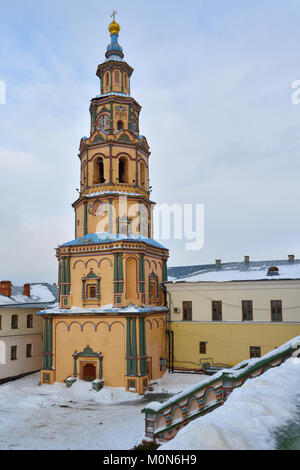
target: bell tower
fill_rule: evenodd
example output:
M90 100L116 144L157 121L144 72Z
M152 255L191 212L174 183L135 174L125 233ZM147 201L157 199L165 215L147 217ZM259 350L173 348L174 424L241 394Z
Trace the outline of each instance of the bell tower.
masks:
M96 73L100 80L100 94L91 100L90 109L91 122L90 136L81 138L79 158L81 166L80 197L73 205L76 215L76 238L81 237L93 232L126 233L124 224L127 216L128 235L139 235L152 238L152 208L153 204L150 200L149 181L149 161L150 151L146 138L139 133L139 119L141 107L131 95L130 90L130 80L133 70L124 60L123 50L118 41L120 26L114 20L109 26L111 41L107 48L106 55L106 61L99 65ZM122 196L127 198L127 215L120 207L119 201ZM104 225L103 210L107 210L106 225ZM138 224L137 217L141 219Z
M120 26L115 20L115 11L109 28L110 41L105 54L105 61L98 66L96 73L100 80L100 94L91 100L89 109L91 121L89 136L81 138L78 156L80 164L80 190L78 199L73 203L75 214L75 239L63 244L55 250L59 263L59 281L60 291L59 308L43 312L45 324L56 344L55 365L50 361L49 340L45 346L46 354L45 364L54 366L55 371L50 374L57 381L64 381L64 374L70 374L66 357L81 359L78 351L101 351L101 368L106 385L122 386L139 392L147 387L149 379L161 376L166 355L166 318L167 310L163 283L167 278L167 268L168 250L152 239L152 210L154 203L150 200L149 179L150 150L146 138L140 134L139 122L141 106L131 95L130 80L134 69L124 60L123 50L119 43ZM95 327L96 334L101 323L122 325L123 329L108 327L101 344L99 335L94 335L86 328L87 318ZM60 332L54 325L62 317L69 319L67 333ZM70 335L75 318L81 329L81 335L74 326L74 336ZM119 356L118 366L112 364L112 354ZM115 350L109 350L109 345L115 344ZM77 368L76 377L81 375ZM152 327L154 321L157 330ZM92 370L91 366L84 370Z

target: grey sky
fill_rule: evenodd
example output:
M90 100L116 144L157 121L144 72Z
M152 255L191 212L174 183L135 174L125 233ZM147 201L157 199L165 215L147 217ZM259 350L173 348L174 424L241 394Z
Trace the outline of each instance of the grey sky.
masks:
M299 2L271 0L214 0L181 2L173 1L116 1L108 7L106 1L12 1L0 7L4 20L0 26L1 50L0 80L5 80L7 89L7 105L0 105L0 179L1 187L0 278L20 282L57 281L56 245L74 239L74 218L71 204L76 198L79 185L79 160L77 156L80 138L89 133L89 102L99 91L99 81L95 74L97 65L102 62L109 39L108 26L112 9L118 10L117 19L121 26L120 39L128 63L135 69L131 86L132 95L142 106L140 130L146 137L151 149L150 176L153 189L150 199L162 203L203 203L205 207L205 246L200 252L184 251L185 241L162 241L170 250L170 265L207 263L219 258L225 261L240 261L245 254L256 260L286 258L289 253L300 257L299 227L300 105L291 104L292 82L300 78L299 58L300 22Z

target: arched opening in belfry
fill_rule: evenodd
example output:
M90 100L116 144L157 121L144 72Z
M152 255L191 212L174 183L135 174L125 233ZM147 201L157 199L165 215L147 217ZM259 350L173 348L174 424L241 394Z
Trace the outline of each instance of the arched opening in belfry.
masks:
M96 164L97 164L97 168L98 178L99 183L103 183L105 182L104 175L104 163L102 158L98 158Z
M142 160L140 163L140 186L144 188L146 188L146 167L144 162Z
M104 172L104 162L102 157L98 157L100 158L95 159L93 165L93 183L91 184L100 184L105 183Z
M123 121L119 120L117 123L117 129L120 130L124 128Z
M115 84L118 85L120 80L119 79L119 71L115 71Z
M122 183L127 183L128 181L128 168L127 159L123 157L122 156L119 160L119 182Z

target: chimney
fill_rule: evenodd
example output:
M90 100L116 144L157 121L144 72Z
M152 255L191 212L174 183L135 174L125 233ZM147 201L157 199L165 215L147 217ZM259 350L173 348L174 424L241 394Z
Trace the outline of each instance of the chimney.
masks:
M215 260L216 264L216 267L221 267L221 259L217 259Z
M0 295L5 295L3 296L11 297L12 286L11 281L1 281L0 284Z
M293 262L295 259L295 255L288 255L288 261Z
M249 256L244 256L244 261L245 263L249 263L250 259Z
M24 284L23 289L23 295L29 297L30 297L30 285L31 284L28 283Z

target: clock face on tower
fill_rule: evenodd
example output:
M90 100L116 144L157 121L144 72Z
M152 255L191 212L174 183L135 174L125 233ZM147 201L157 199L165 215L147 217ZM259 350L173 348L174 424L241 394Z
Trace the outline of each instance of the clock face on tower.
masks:
M98 120L97 127L105 130L105 129L109 128L109 122L110 120L108 115L106 114L102 114Z

